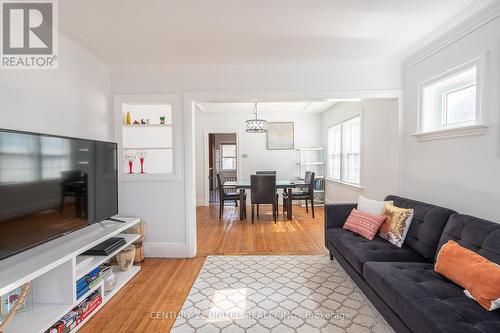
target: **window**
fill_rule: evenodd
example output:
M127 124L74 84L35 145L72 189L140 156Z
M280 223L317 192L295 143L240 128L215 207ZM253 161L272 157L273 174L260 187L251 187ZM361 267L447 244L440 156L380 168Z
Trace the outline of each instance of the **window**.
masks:
M476 61L473 64L469 63L429 81L423 85L421 93L422 97L420 116L419 133L425 133L440 130L457 128L480 124L479 100L480 92L480 87L478 78L480 71L480 62Z
M221 152L222 170L228 171L229 170L236 170L237 157L236 152L237 154L237 149L236 144L221 144Z
M356 185L360 185L360 174L361 130L361 116L355 117L329 128L328 133L328 163L327 176L332 179Z

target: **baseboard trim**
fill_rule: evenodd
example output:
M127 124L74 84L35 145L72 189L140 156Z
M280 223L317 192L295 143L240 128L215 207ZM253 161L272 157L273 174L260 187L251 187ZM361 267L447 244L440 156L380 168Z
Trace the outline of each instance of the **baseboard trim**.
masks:
M162 242L143 242L144 247L145 257L162 258L186 258L186 243Z
M205 199L196 199L196 206L207 206Z

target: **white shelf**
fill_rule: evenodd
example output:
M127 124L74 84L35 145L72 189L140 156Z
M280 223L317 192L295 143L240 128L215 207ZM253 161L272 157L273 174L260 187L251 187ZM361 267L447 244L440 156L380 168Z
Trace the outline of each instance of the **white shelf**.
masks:
M115 274L117 281L115 288L108 294L103 296L103 303L105 303L110 299L117 293L141 270L141 266L132 266L132 267L129 271L125 272L120 271L118 266L113 266L113 271Z
M90 314L72 330L71 329L70 333L74 333L76 332L86 324L95 314L96 313L104 306L104 302L102 300L102 302L97 308L93 310L91 314ZM101 296L102 298L102 295Z
M115 287L109 294L105 295L101 294L102 298L102 302L89 316L69 333L74 333L78 331L81 327L85 325L88 320L89 320L114 296L141 270L141 266L134 266L127 272L123 272L119 271L117 266L113 266L113 271L115 274L117 279L117 283Z
M299 162L296 164L305 165L322 165L325 163L321 161L322 162Z
M173 147L124 147L123 150L160 150L173 149Z
M322 147L311 147L309 148L299 148L295 150L297 151L322 151L325 149Z
M44 332L71 310L74 304L39 304L35 303L30 311L20 313L16 314L7 327L5 333L11 333L17 332L21 333Z
M140 218L122 218L128 222L121 223L108 220L93 224L84 228L31 249L9 258L0 261L0 295L5 294L12 290L21 286L25 283L31 281L58 266L106 240L124 231L134 225L140 222Z
M322 205L322 201L324 203L325 193L323 185L325 163L324 158L324 147L306 147L297 149L297 160L296 160L298 175L300 177L304 177L304 174L309 171L309 172L314 171L315 175L315 180L314 187L316 188L319 182L321 185L321 189L314 189L315 205L316 206ZM317 179L318 183L316 183Z
M6 333L43 333L52 326L84 299L96 290L103 289L103 282L99 283L77 300L75 295L76 275L76 259L80 254L111 237L119 234L139 222L138 218L116 216L126 222L103 221L41 245L10 258L0 261L0 294L4 294L16 288L29 281L33 281L33 303L30 310L16 314L6 329ZM123 287L140 268L136 269L120 278L117 291ZM80 270L80 274L95 267L103 261L105 257L96 258L92 263ZM138 234L123 234L129 244L140 237ZM113 296L111 295L105 300L103 295L103 303ZM94 315L100 307L93 312ZM82 327L82 323L77 327Z
M136 240L140 238L140 234L118 234L117 237L122 237L125 239L126 243L113 252L107 256L94 256L80 255L76 257L77 264L90 257L95 258L88 265L76 271L76 280L78 280L87 274L95 268L111 259L118 253L131 244Z
M124 124L121 126L129 128L139 128L156 127L172 127L172 124Z

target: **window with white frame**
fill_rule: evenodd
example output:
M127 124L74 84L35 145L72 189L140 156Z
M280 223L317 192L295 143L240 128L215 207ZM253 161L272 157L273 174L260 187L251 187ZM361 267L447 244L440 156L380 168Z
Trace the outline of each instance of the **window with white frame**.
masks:
M222 170L225 171L232 171L236 170L237 164L236 166L237 160L237 148L236 144L221 144L221 160Z
M361 145L361 116L356 116L329 128L328 131L328 157L327 166L328 164L327 174L328 178L356 185L360 185Z
M421 103L419 132L423 133L466 126L477 125L481 123L480 114L480 89L481 89L479 77L480 72L480 61L475 61L459 67L436 78L426 82L422 87L421 93L422 99Z

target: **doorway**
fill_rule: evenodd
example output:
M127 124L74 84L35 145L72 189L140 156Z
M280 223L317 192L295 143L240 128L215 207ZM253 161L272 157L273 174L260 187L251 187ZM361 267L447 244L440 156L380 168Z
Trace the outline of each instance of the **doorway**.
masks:
M236 181L237 179L238 156L237 137L236 133L208 133L208 145L209 149L208 156L208 171L209 193L209 204L211 205L219 203L219 186L217 180L217 174L220 174L222 184L227 181Z

